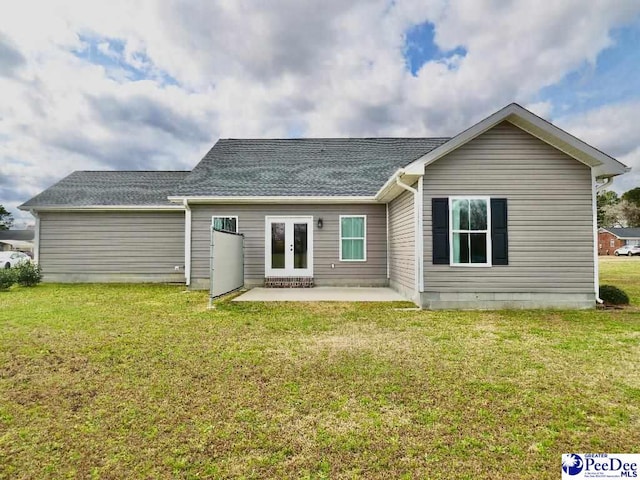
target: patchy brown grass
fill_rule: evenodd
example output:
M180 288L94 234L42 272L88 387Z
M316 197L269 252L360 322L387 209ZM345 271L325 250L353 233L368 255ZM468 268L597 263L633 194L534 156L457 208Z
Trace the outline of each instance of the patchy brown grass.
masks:
M33 289L14 288L0 297L0 478L284 478L559 478L561 453L572 451L636 452L640 450L640 319L634 310L613 311L431 312L399 311L394 304L220 304L208 311L206 293L185 293L173 286L43 285ZM635 270L623 273L628 263L606 262L602 269L603 282L618 284L640 301Z

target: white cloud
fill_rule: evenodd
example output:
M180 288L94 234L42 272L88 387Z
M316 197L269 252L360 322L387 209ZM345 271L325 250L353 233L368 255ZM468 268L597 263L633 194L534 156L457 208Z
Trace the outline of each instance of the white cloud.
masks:
M631 168L631 172L616 178L612 188L618 192L622 192L640 186L640 122L636 121L640 109L640 100L628 102L604 106L590 111L584 114L571 116L558 119L557 124L579 138L613 156Z
M520 102L547 116L553 105L537 100L539 89L554 83L585 62L592 62L611 42L611 30L638 16L640 4L633 0L584 2L575 0L545 4L530 0L514 2L422 0L301 2L297 0L153 1L84 2L77 0L54 0L45 2L21 1L4 7L0 36L0 54L13 59L10 73L0 71L0 202L12 208L74 169L135 168L190 168L219 136L242 137L303 135L450 135L514 100ZM403 56L404 36L409 27L427 21L434 22L437 42L442 51L464 46L467 56L455 58L455 68L440 62L427 62L414 78L407 70ZM624 132L605 123L606 111L565 120L569 127L636 164L639 131ZM96 52L113 61L112 65L98 65L80 53L93 41ZM122 52L113 49L112 41L124 46ZM131 69L145 74L142 80ZM622 142L628 146L616 152Z

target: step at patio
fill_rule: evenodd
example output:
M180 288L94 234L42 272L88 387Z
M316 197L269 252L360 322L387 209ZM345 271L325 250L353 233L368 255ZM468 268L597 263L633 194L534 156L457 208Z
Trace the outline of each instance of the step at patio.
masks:
M314 286L313 277L266 277L265 279L264 286L268 288L310 288Z

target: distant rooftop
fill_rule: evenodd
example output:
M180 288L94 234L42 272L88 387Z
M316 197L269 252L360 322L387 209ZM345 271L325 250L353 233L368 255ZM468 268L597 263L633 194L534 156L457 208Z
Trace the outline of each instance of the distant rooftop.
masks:
M0 230L0 241L5 240L28 241L32 241L34 238L34 230L24 229L25 230L18 229L13 230Z
M616 236L623 239L630 238L640 238L640 228L612 228L602 227L606 230L610 232Z

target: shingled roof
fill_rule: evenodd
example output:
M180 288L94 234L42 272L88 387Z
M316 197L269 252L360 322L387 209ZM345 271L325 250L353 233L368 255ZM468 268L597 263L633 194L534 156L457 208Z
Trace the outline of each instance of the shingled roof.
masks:
M173 190L173 196L259 197L264 196L373 196L397 169L403 167L446 142L448 138L328 138L324 139L220 139L187 177Z
M19 208L25 210L33 208L52 207L119 206L125 205L148 206L169 205L168 195L175 190L176 185L190 172L175 171L76 171L23 204Z
M630 238L640 238L640 228L634 228L630 227L628 228L604 228L608 231L619 238L625 239Z
M33 208L54 207L65 208L111 206L162 206L170 204L167 197L197 196L220 197L305 196L373 196L397 169L403 167L446 142L448 138L341 138L337 139L279 139L271 140L249 139L220 139L192 171L77 171L18 207L26 211Z
M0 241L6 240L25 241L33 241L35 233L34 230L24 229L16 229L14 230L0 230Z

